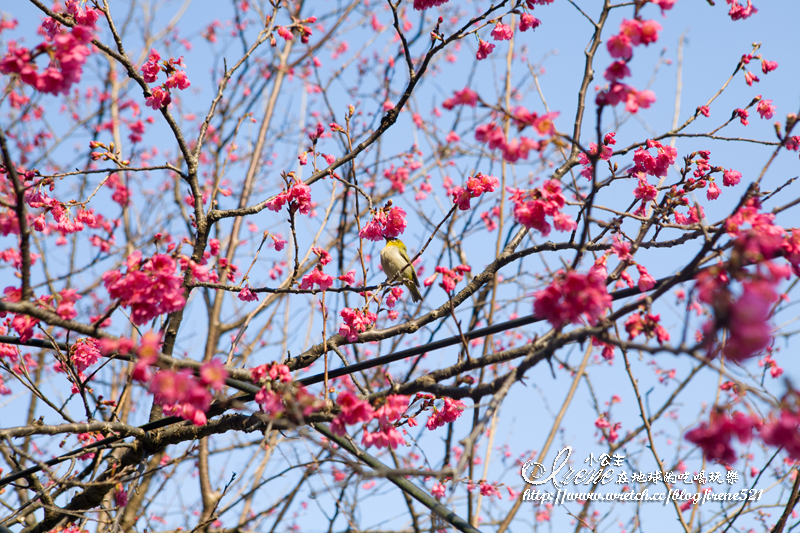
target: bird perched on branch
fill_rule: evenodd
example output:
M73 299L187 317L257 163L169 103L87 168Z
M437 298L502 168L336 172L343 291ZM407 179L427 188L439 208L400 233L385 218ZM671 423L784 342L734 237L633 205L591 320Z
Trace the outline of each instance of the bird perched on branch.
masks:
M418 288L420 284L413 265L411 264L406 247L402 241L396 238L386 238L386 245L382 250L380 255L382 268L389 281L393 279L402 281L411 294L412 298L415 303L422 300L422 296ZM402 274L396 274L402 270Z

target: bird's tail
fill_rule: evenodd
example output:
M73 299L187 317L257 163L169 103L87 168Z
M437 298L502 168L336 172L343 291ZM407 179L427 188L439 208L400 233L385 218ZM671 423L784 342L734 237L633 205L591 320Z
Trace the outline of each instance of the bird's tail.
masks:
M409 291L411 295L413 302L416 303L423 299L422 295L416 285L411 281L406 281L405 284Z

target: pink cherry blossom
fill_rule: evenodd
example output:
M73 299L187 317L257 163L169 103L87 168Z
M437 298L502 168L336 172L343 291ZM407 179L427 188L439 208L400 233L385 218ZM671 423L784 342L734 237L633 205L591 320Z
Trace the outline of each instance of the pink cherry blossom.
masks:
M696 428L686 433L685 438L702 449L704 455L707 460L727 464L733 464L736 460L736 454L730 444L731 439L735 434L742 443L751 440L752 430L755 426L755 420L751 417L738 412L734 413L732 417L725 413L715 413L711 414L710 423L703 422Z
M757 111L762 119L770 119L773 117L776 107L772 103L772 99L762 100L758 103L757 107Z
M523 13L520 17L520 25L519 27L521 32L525 32L529 29L535 29L541 25L541 21L532 15L528 13Z
M373 313L363 311L358 309L344 308L339 314L343 318L344 322L339 329L339 334L343 336L348 342L356 342L358 339L358 334L367 330L377 320L377 316Z
M477 54L476 52L476 57L478 60L482 60L489 56L492 52L495 47L495 45L485 41L479 38L479 48Z
M723 176L723 186L730 187L736 185L741 181L742 176L740 172L730 169L724 171Z
M491 33L492 38L497 41L510 40L513 38L513 31L510 26L506 25L499 21L498 21L493 29Z
M477 104L478 98L478 94L468 87L466 87L460 91L456 91L452 97L447 99L442 103L442 107L449 110L453 109L457 105L466 105L474 108Z
M605 287L604 278L592 273L584 274L571 271L566 274L562 273L545 289L540 291L535 294L534 312L540 317L547 319L556 329L567 323L579 324L584 318L591 324L595 324L611 304L611 298Z

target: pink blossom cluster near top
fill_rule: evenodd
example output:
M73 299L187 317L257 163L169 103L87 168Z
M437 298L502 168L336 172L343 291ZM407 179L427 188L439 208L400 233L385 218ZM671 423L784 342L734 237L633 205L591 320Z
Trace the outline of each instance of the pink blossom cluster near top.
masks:
M414 10L426 10L433 7L442 5L447 3L450 0L414 0L413 5Z
M602 106L608 105L615 106L624 101L627 112L636 113L641 108L649 108L651 104L655 102L655 94L649 90L638 91L634 88L618 81L631 75L627 64L632 58L634 46L648 45L657 41L659 32L662 28L660 24L653 20L623 19L619 33L610 37L606 42L607 49L612 58L620 58L605 69L604 78L610 82L609 88L598 93L596 100L597 105Z
M755 14L759 11L752 5L752 0L747 0L746 6L741 4L738 0L725 0L730 5L729 16L734 21L746 19Z
M161 60L161 56L155 49L151 49L146 62L142 65L141 69L143 78L146 83L153 83L157 81L158 76L161 71L165 72L167 76L167 80L159 86L151 88L151 95L146 98L146 105L154 110L158 110L162 107L167 106L171 103L170 89L174 89L183 90L189 87L191 84L184 70L179 70L175 67L186 67L183 63L183 57L176 59L172 58L159 64Z
M18 47L15 41L9 42L8 52L0 61L0 72L7 74L18 74L21 80L41 92L55 95L68 93L72 85L79 82L82 74L82 68L91 52L87 44L94 39L95 26L100 14L98 10L89 8L83 9L76 0L68 0L66 4L67 12L74 22L74 26L67 32L56 19L48 18L41 24L47 39L32 51L26 48ZM40 55L50 56L50 64L43 72L39 73L34 59Z
M289 208L292 213L299 212L304 215L308 215L312 209L311 194L310 186L301 181L295 179L288 188L266 202L266 207L270 210L276 212L280 211L285 204L289 203Z
M379 241L384 238L397 238L403 233L407 225L406 218L406 212L400 207L392 207L388 205L383 208L378 210L373 213L372 218L361 230L358 235L362 238L373 241Z
M510 199L513 204L513 212L515 220L530 229L535 229L539 231L545 236L549 235L551 228L545 217L552 217L555 228L559 231L572 231L578 227L569 215L560 211L565 204L565 199L562 192L560 183L556 180L547 180L541 188L536 188L531 191L526 191L519 189L507 188L507 192L511 193Z
M369 311L365 311L360 309L353 309L345 307L339 314L343 318L344 322L339 329L339 334L345 338L349 342L357 342L359 334L365 331L376 322L377 318L376 314Z
M468 179L466 184L466 188L458 186L452 190L453 202L458 205L459 209L463 211L470 209L470 199L481 197L481 194L492 192L499 186L499 181L497 177L483 174L479 172L478 174Z
M535 294L534 312L537 316L547 319L554 327L559 328L568 323L579 324L584 318L592 325L596 324L605 311L610 308L612 300L607 291L604 277L591 271L587 274L570 271L566 273L560 271L553 282L546 288Z
M111 297L119 300L122 306L131 308L131 320L137 325L141 325L161 314L181 310L185 304L181 277L175 274L176 262L172 257L162 254L157 254L143 263L141 251L135 251L127 258L127 271L124 275L118 270L111 270L102 275L103 282Z

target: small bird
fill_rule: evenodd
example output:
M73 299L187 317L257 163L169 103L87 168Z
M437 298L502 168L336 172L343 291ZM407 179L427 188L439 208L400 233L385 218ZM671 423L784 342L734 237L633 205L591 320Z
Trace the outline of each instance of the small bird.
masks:
M382 250L380 256L383 270L389 280L392 280L399 271L404 270L394 281L401 280L411 294L412 298L415 303L422 300L422 296L418 288L420 284L413 265L406 267L410 262L406 247L402 241L396 238L386 238L386 245Z

